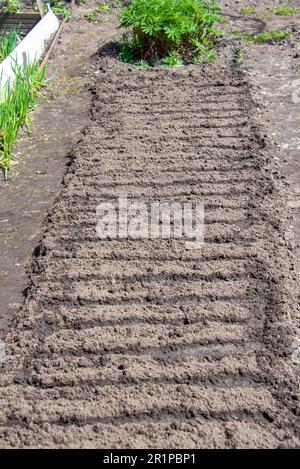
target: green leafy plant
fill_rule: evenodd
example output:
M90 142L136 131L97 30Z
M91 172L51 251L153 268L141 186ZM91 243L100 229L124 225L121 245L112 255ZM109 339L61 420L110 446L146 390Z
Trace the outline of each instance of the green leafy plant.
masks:
M13 158L13 145L16 140L20 127L28 131L31 123L30 113L36 106L38 97L41 96L40 88L44 86L46 82L45 77L46 69L40 69L38 62L25 67L15 64L14 67L15 80L13 86L6 85L0 101L0 167L6 179L9 170L11 161Z
M145 70L149 69L150 66L148 62L142 59L142 60L139 61L136 65L137 68L141 70Z
M100 19L98 11L94 10L95 11L88 12L83 15L83 18L89 22L100 23L102 22L101 17Z
M255 7L250 6L247 6L243 7L240 11L241 14L245 15L256 14L256 12L257 12Z
M220 9L214 0L132 0L129 5L122 10L120 14L121 27L129 29L126 35L127 47L130 51L134 61L144 59L151 63L168 57L167 62L170 61L170 54L175 54L183 60L190 61L196 53L209 60L215 57L210 51L215 45L216 37L220 35L220 31L215 28L215 23L222 22L219 13ZM121 56L124 55L124 40L121 49ZM129 55L127 49L126 58Z
M83 18L90 22L99 23L103 23L104 21L101 15L109 14L115 9L113 8L117 8L116 4L117 2L113 3L115 4L113 5L109 3L105 2L100 4L99 4L97 8L94 10L84 14Z
M15 14L20 12L22 7L21 2L18 0L7 0L3 2L5 3L4 4L2 8L4 13L6 13Z
M0 37L0 62L4 60L15 48L19 40L19 30L17 29L12 29L10 30L4 31Z
M180 66L183 64L183 61L181 57L174 51L173 51L168 55L166 56L162 59L161 64L167 67L171 67Z
M242 62L244 58L244 54L242 49L240 48L236 48L234 52L234 58L235 62L240 63Z
M70 8L66 6L66 4L62 1L56 0L52 0L52 2L51 3L53 12L57 14L61 14L65 19L70 20L72 16L72 13Z
M268 31L255 35L245 35L246 42L250 43L251 44L259 44L277 42L281 41L287 38L293 34L289 31L281 30L271 30L273 31Z
M292 8L294 7L281 7L271 11L272 14L283 16L290 16L294 14L300 13L300 8L298 7Z
M105 2L103 3L98 5L98 11L101 13L111 13L113 10L113 6L110 4Z

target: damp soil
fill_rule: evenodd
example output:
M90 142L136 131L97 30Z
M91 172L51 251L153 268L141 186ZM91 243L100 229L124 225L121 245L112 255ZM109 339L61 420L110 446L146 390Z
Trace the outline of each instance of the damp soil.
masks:
M297 335L298 287L292 216L289 206L295 192L286 177L280 149L271 137L265 115L257 111L258 90L251 74L233 62L234 42L220 47L217 63L166 70L158 67L144 72L118 61L114 39L115 29L111 26L111 36L95 55L89 75L92 98L90 119L79 141L68 153L66 170L59 194L44 224L43 238L36 249L30 270L30 283L24 305L13 318L6 339L6 359L0 375L0 447L97 448L295 448L299 446L298 372L292 361L292 342ZM116 201L122 195L141 202L168 201L205 203L205 244L200 250L187 250L183 240L99 240L96 231L96 207L103 201Z

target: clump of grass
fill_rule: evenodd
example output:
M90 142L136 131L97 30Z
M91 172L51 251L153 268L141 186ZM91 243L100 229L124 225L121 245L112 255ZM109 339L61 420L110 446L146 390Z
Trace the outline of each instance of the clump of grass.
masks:
M274 9L270 12L273 14L281 16L291 16L294 14L300 13L300 8L298 7L281 7Z
M128 32L122 38L120 53L120 59L136 61L143 59L152 64L159 61L170 63L173 61L177 64L179 56L182 61L192 61L195 54L210 61L215 57L212 51L216 38L221 33L215 27L215 23L222 22L219 13L220 9L214 0L132 0L130 4L121 11L120 18L121 26L127 28Z
M246 35L245 37L246 41L250 44L255 44L272 43L281 41L287 38L293 34L289 31L281 30L271 30L273 31L268 31L260 33L256 35Z
M256 8L251 6L246 6L244 7L240 10L241 15L242 14L245 15L256 14L257 12Z
M6 180L11 161L13 158L13 145L16 140L20 127L28 131L32 122L29 114L35 109L37 103L37 99L41 94L39 90L45 85L45 68L40 69L38 62L25 67L15 64L14 68L15 80L12 88L7 85L1 98L0 103L0 166Z
M238 37L238 36L242 36L243 34L243 32L239 29L235 29L237 30L233 30L229 31L229 33L230 35Z
M19 33L18 29L12 29L10 30L4 31L0 37L0 62L4 60L15 48L19 40Z
M236 48L234 52L234 59L236 63L242 63L244 59L244 53L242 49L240 48Z

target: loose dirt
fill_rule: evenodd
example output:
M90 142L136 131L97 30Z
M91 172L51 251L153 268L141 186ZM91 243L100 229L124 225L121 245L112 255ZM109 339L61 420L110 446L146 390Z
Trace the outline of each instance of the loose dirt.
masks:
M293 340L297 334L296 321L298 287L291 244L290 215L286 205L292 191L283 178L279 162L272 157L275 148L265 133L247 76L230 63L231 47L224 47L219 61L215 65L191 66L176 70L155 69L143 72L117 61L115 44L107 42L95 59L91 84L93 96L91 120L82 137L69 156L63 187L47 220L44 237L36 251L31 271L31 284L23 309L13 318L13 331L6 336L6 360L1 374L0 439L2 447L67 447L248 448L298 447L298 377L291 358ZM205 246L199 250L187 251L182 240L98 240L96 233L96 208L99 203L117 199L121 194L138 201L183 201L203 202L205 206Z

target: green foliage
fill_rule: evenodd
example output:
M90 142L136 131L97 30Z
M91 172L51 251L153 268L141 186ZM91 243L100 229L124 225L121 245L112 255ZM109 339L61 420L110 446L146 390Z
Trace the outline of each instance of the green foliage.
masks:
M83 18L90 22L99 23L100 23L104 22L102 17L100 16L104 14L109 14L113 12L114 8L118 8L119 7L119 3L117 0L113 5L107 2L104 2L98 5L98 7L94 10L84 14Z
M127 39L127 35L123 34L120 41L120 48L119 57L122 62L127 63L132 63L133 61L133 53L132 51L139 48L140 47L137 40L132 39L134 40L128 41Z
M4 3L4 5L2 8L4 13L6 13L15 14L20 12L22 7L21 2L18 0L6 0L2 3Z
M137 68L141 70L145 70L149 69L150 66L148 62L142 59L142 60L139 61L136 65Z
M214 0L132 0L130 4L121 11L120 18L121 26L128 29L127 38L127 45L134 60L144 59L151 63L166 58L168 63L173 53L185 60L192 61L195 53L209 60L215 57L210 51L215 45L215 39L221 33L214 27L216 23L221 22L221 18L218 14L220 9ZM121 49L121 55L124 55L124 40Z
M251 44L259 44L277 42L284 40L292 34L290 31L280 30L271 30L273 31L269 31L263 32L257 35L249 35L245 36L246 42L250 43Z
M0 102L0 166L6 179L10 166L10 162L13 157L12 153L13 145L16 140L20 127L28 131L31 123L30 112L36 107L37 99L41 94L39 89L45 85L45 68L40 69L38 62L24 67L15 64L14 68L15 80L12 89L8 86L6 88Z
M200 54L196 52L192 54L192 63L196 64L197 65L201 63L202 59L203 58L199 55Z
M98 11L101 13L111 13L113 10L113 6L110 4L105 2L103 3L98 5Z
M244 7L240 10L240 12L241 14L246 15L255 14L256 12L256 8L251 6L246 6Z
M98 11L94 10L95 11L88 12L83 15L83 18L87 20L88 22L101 23L102 21L99 15Z
M254 34L249 34L240 30L235 30L228 33L231 35L237 36L244 39L246 43L251 44L257 44L272 43L281 41L287 38L292 35L292 32L284 30L272 30L263 32L256 35Z
M281 7L271 11L272 14L283 16L290 16L297 13L300 13L300 8L298 7L295 8L291 7Z
M234 59L237 63L241 63L242 62L244 58L244 54L242 49L240 48L236 48L234 52Z
M229 31L229 33L230 35L238 37L243 35L243 32L239 29L235 29L237 30L233 30Z
M170 54L164 57L161 62L162 65L168 67L172 67L181 66L183 63L183 61L181 57L174 51L173 50Z
M0 62L4 60L15 48L19 40L19 30L17 29L10 29L12 30L4 31L0 37Z
M63 1L57 0L52 0L51 3L53 12L57 14L61 14L65 19L70 20L72 16L72 13L70 8L66 6L66 5Z

